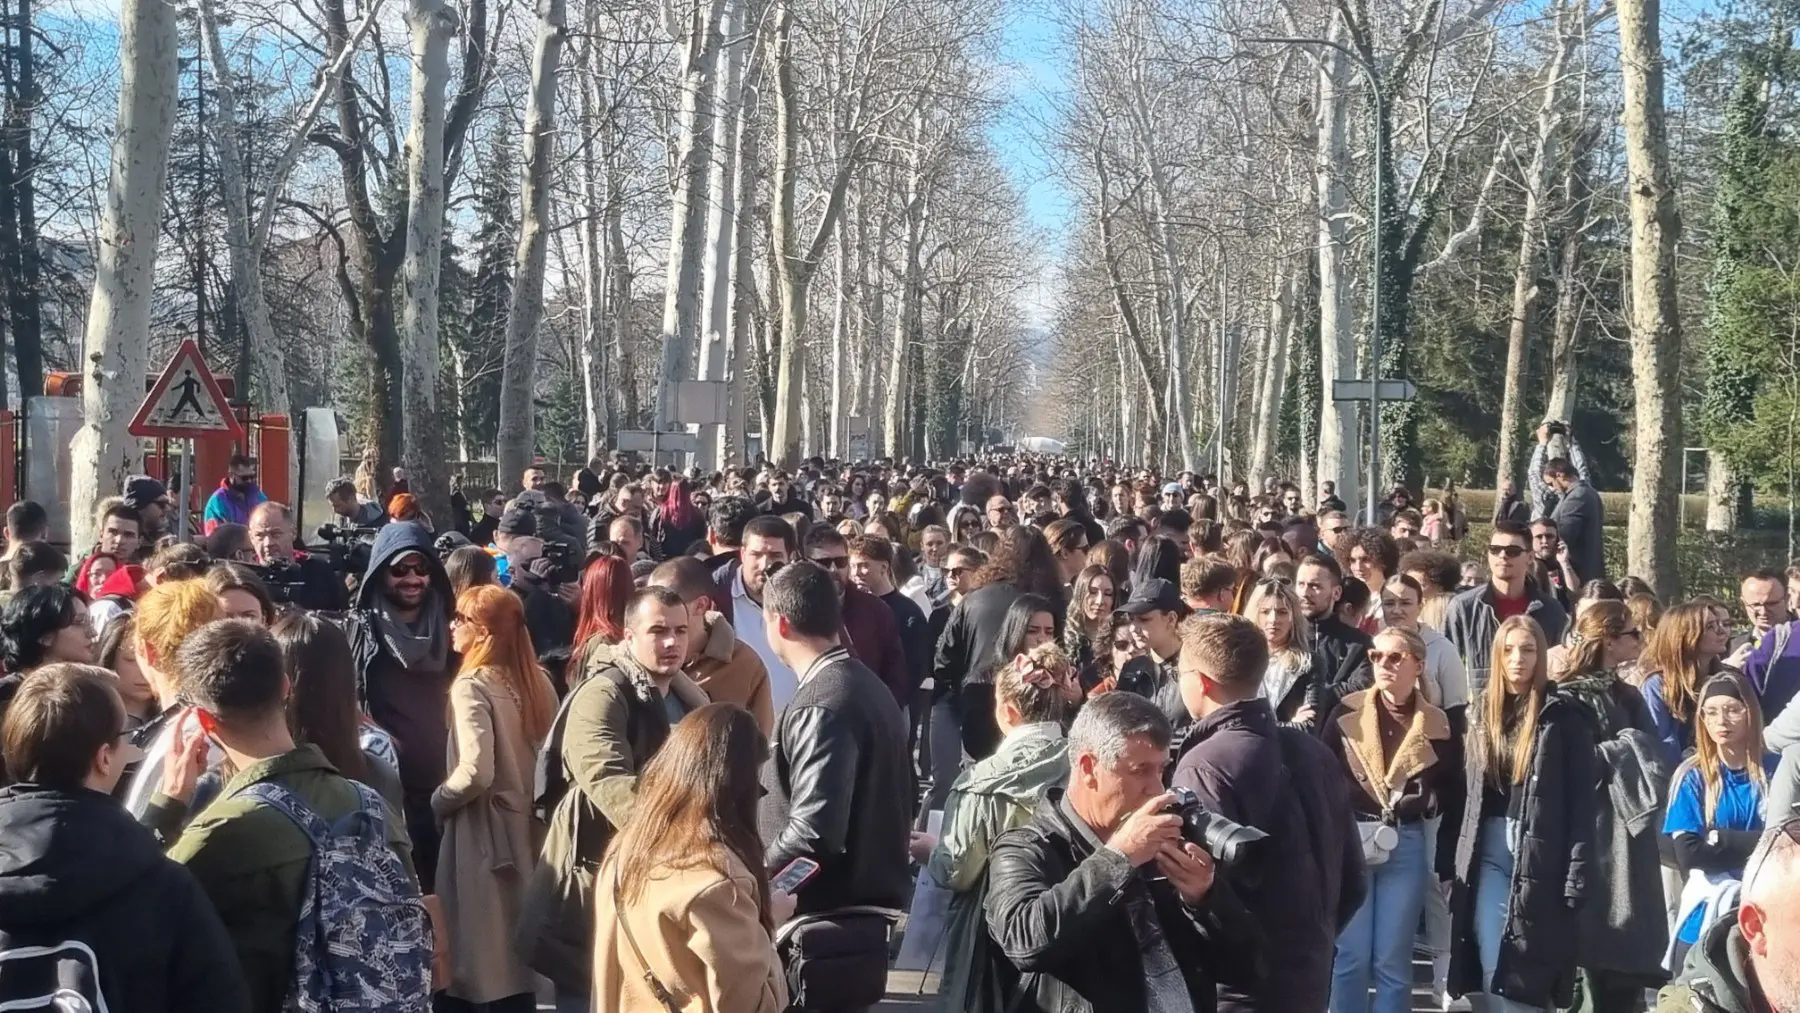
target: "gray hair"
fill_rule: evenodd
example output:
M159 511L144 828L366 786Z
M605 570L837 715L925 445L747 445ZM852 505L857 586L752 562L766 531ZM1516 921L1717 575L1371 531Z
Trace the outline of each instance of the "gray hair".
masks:
M1116 691L1099 695L1087 701L1076 717L1068 732L1068 752L1071 758L1084 753L1093 755L1109 767L1122 757L1130 739L1143 737L1159 749L1167 750L1172 738L1171 725L1159 707L1146 698L1130 692Z
M1779 898L1786 901L1800 876L1800 848L1789 835L1791 821L1799 812L1792 812L1786 817L1771 817L1772 826L1765 831L1746 864L1749 875L1743 885L1742 900L1766 908Z

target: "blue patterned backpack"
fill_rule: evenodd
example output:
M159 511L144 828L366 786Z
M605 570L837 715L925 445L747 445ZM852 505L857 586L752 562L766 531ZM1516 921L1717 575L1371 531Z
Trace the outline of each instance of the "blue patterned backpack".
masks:
M295 982L285 1008L292 1013L429 1013L433 946L429 918L418 889L387 842L386 811L380 797L369 787L351 780L361 799L360 809L329 825L296 795L276 782L264 781L240 793L280 811L306 833L313 843L313 855L296 932Z

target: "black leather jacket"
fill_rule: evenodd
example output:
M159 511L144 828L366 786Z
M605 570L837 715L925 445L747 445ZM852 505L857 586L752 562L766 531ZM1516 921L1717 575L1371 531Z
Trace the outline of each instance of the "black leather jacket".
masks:
M1195 1013L1216 1010L1215 981L1227 968L1239 976L1260 977L1260 938L1255 926L1229 892L1222 874L1200 907L1186 906L1166 881L1135 870L1121 854L1101 847L1063 804L1064 788L1051 788L1029 823L998 837L991 849L985 920L1003 966L995 969L998 979L1009 983L1009 994L1027 993L1007 1008L1026 1013L1086 1013L1096 1010L1136 1013L1147 1008L1141 953L1126 899L1128 889L1148 889L1168 946L1183 973Z
M768 872L774 875L799 856L820 862L820 870L796 895L798 915L863 904L904 910L913 894L908 845L914 795L907 752L908 732L891 692L867 667L840 647L817 660L777 722L762 782L766 793L758 810Z

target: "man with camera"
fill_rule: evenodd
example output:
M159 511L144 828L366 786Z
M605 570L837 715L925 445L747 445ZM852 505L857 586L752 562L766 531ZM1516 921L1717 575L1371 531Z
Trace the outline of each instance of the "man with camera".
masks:
M1230 870L1230 883L1282 966L1264 981L1233 972L1220 977L1218 1009L1232 1013L1322 1013L1328 1005L1336 937L1361 904L1366 888L1364 862L1345 778L1328 747L1302 730L1280 727L1269 701L1261 695L1262 677L1268 662L1268 646L1261 632L1244 617L1214 613L1192 617L1183 623L1179 681L1184 702L1195 723L1176 747L1175 787L1191 790L1209 813L1264 833L1269 838L1246 847L1242 861Z
M308 610L325 611L341 611L348 605L345 582L325 560L295 550L295 525L290 509L283 504L271 501L259 505L252 513L248 527L249 537L257 557L257 571L277 599Z
M1022 994L1011 1008L1032 1013L1105 1010L1126 1013L1208 1013L1216 1009L1215 982L1228 964L1255 964L1257 935L1225 891L1214 897L1215 859L1197 841L1186 839L1177 794L1162 787L1171 733L1168 719L1154 703L1133 693L1097 695L1084 706L1068 732L1070 772L1067 788L1051 788L1027 825L1002 834L992 845L984 910L989 935Z

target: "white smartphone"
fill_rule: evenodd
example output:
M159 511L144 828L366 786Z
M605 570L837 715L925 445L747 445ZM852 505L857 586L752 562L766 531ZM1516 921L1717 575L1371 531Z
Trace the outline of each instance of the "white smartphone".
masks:
M770 880L770 890L792 895L818 872L820 867L818 862L809 858L800 857L793 860Z

